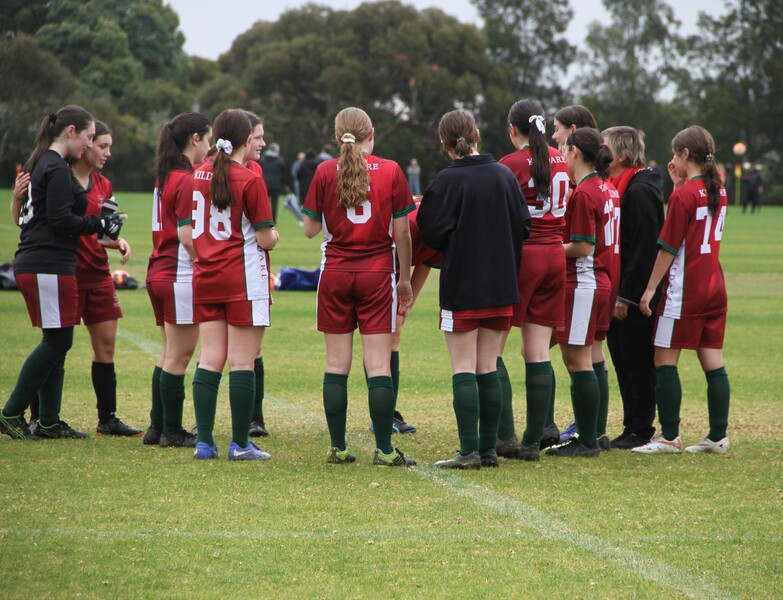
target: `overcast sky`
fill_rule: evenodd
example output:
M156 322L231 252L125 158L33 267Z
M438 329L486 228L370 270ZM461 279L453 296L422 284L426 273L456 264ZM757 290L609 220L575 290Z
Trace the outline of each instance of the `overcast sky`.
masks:
M227 51L236 37L251 27L258 20L276 21L282 12L308 4L307 0L166 0L179 15L181 29L186 36L185 53L212 59ZM606 22L609 18L600 0L569 0L575 13L567 34L573 43L577 44L583 40L587 32L587 23L596 20ZM683 33L694 33L698 12L703 11L716 15L725 13L725 3L718 0L670 0L676 16L683 24ZM411 4L419 8L436 7L464 22L471 22L481 26L481 21L475 9L469 0L402 0L406 4ZM363 0L317 0L318 4L327 5L335 9L351 9L363 3Z

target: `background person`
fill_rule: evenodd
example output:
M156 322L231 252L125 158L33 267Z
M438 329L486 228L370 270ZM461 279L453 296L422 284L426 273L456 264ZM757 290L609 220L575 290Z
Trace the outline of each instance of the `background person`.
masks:
M280 146L276 143L271 143L266 151L260 160L260 164L263 170L263 177L267 188L272 209L273 218L277 222L277 212L279 196L283 193L287 176L287 168L285 160L280 154Z
M409 165L406 170L406 173L411 192L415 196L421 195L421 168L416 158L412 158Z

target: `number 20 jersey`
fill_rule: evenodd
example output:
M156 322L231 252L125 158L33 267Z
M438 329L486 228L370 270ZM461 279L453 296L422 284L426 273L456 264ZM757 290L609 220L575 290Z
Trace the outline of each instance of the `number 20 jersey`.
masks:
M302 212L322 223L324 238L321 248L323 254L321 268L325 270L356 272L372 271L379 272L394 272L396 268L396 257L393 236L393 219L405 216L416 208L405 176L397 163L368 154L364 156L370 177L370 187L366 201L358 207L347 209L337 202L337 176L339 160L334 159L319 163Z

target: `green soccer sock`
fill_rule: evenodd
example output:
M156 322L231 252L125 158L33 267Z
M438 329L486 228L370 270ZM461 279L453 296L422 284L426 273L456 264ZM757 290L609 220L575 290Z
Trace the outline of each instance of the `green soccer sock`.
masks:
M392 351L390 363L391 375L394 392L395 408L398 396L400 375L400 358L399 351Z
M552 377L551 378L552 368L550 361L536 363L525 363L526 376L525 380L526 394L526 428L522 438L522 443L526 445L538 445L541 440L546 422L548 409L550 404Z
M712 442L717 442L726 437L726 432L728 425L728 420L730 400L730 386L728 376L725 367L706 372L707 384L708 408L710 429L708 437Z
M151 380L151 399L150 422L150 426L157 429L162 430L163 426L163 410L160 389L160 379L162 371L161 367L155 366Z
M254 366L255 382L255 399L253 413L253 420L264 422L263 413L264 385L264 366L263 357L255 358Z
M174 375L162 369L160 377L160 389L161 403L163 415L163 434L170 435L176 433L182 430L183 412L185 393L184 383L185 381L185 375Z
M64 360L65 356L47 343L41 342L30 354L22 366L15 386L2 411L4 415L13 417L22 415L31 403L38 401L38 391L49 376L54 365Z
M550 360L551 375L550 373L551 383L551 388L550 393L547 413L545 421L545 426L554 425L555 423L555 419L554 415L555 411L556 379L554 370L551 366L551 362Z
M323 381L323 401L326 419L330 435L331 447L337 448L342 451L346 450L347 389L348 375L325 373Z
M677 366L667 365L657 368L657 377L655 393L662 433L665 439L671 441L679 436L680 411L682 392Z
M571 372L572 400L574 414L580 442L591 449L596 443L597 414L599 403L599 390L595 371L589 371Z
M213 446L214 442L213 433L219 387L222 376L220 373L197 368L194 377L192 386L195 415L198 432L198 441Z
M244 448L248 446L249 440L248 435L255 399L255 372L250 370L237 370L229 372L229 396L232 419L232 441Z
M480 405L476 374L464 372L452 375L453 397L453 406L456 418L460 443L460 454L466 455L479 449L479 430L478 432Z
M609 396L608 373L604 361L593 363L593 369L596 375L599 389L599 400L596 435L599 437L606 434L606 428L608 416Z
M49 426L59 423L64 379L64 369L65 355L60 360L53 365L49 373L49 377L43 382L39 390L38 395L40 411L39 418L40 425Z
M369 410L376 440L376 447L386 454L392 453L393 449L391 439L395 404L393 382L391 377L385 376L368 377L368 396Z
M116 410L117 382L114 363L105 363L93 362L91 370L92 383L96 396L99 421L104 423L115 417Z
M502 356L498 356L496 362L498 375L502 393L502 403L498 433L498 438L502 440L508 440L516 434L514 425L513 404L513 392L508 372L503 360Z
M476 375L479 400L479 451L483 452L495 448L498 437L498 428L500 421L503 402L503 392L497 371Z

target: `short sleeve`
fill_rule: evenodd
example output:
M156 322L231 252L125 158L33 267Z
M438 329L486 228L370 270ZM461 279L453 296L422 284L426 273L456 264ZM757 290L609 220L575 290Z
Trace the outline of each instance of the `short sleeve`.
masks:
M415 210L416 206L411 193L410 188L401 168L394 162L395 172L393 186L393 218L398 218L406 215Z
M677 255L682 244L685 239L691 217L690 211L688 209L688 197L675 191L670 198L668 212L657 244L663 249L672 254Z
M302 212L317 221L322 221L325 190L325 180L323 176L324 170L320 168L317 168L308 192Z
M594 244L596 243L596 225L595 214L593 210L590 196L582 190L577 190L569 200L573 205L573 210L571 217L569 231L569 241L574 242L588 242Z
M271 210L271 206L266 186L262 178L255 175L249 179L244 191L244 198L246 213L253 226L256 231L265 227L270 227L274 226L274 221Z
M178 228L192 223L193 203L193 179L192 174L187 173L180 178L175 189L174 198L174 209Z

